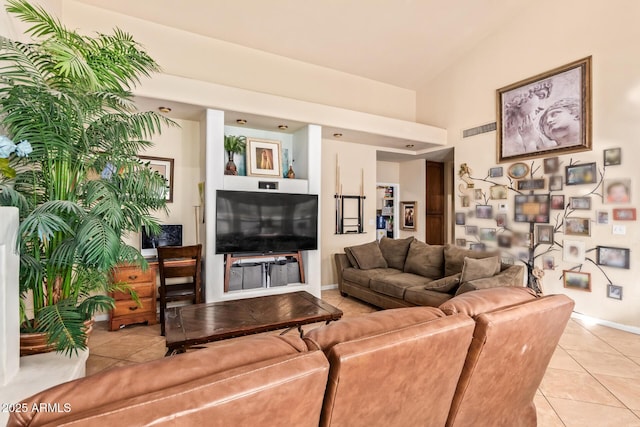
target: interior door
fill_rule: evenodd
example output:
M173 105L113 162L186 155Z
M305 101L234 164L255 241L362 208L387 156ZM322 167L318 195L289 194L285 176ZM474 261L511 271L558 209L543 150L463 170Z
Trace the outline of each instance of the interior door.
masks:
M426 161L426 200L425 241L429 244L444 244L445 237L445 209L444 174L444 164L439 162Z

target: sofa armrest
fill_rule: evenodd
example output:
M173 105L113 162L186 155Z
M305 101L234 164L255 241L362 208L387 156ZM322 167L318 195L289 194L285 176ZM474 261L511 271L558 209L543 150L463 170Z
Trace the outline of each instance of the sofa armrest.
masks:
M338 284L342 284L342 274L344 269L347 268L351 267L351 264L348 259L345 253L335 253L334 257L338 279Z
M497 287L524 287L524 266L520 265L511 265L492 277L474 280L463 283L457 290L456 295L473 290Z

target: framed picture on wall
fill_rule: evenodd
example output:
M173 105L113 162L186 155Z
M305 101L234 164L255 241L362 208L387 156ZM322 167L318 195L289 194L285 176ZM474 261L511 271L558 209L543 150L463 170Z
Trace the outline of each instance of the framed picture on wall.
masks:
M590 273L574 271L570 270L563 270L563 277L564 287L567 288L591 292L591 278Z
M630 249L604 246L597 246L596 250L597 260L597 264L599 265L618 268L629 269L630 267Z
M248 175L252 176L281 177L282 172L281 157L281 142L276 140L272 140L252 138L246 138L247 163Z
M409 231L417 231L417 201L401 201L401 212L402 216L401 229ZM464 221L464 217L459 218L457 213L456 216L456 222L460 220Z
M532 77L498 89L496 94L497 118L497 150L499 163L519 159L525 159L590 150L592 146L591 135L591 57L587 57Z
M607 284L607 297L613 299L622 300L623 290L622 286L615 285L611 284Z
M174 159L168 158L138 155L137 157L144 163L147 164L149 168L163 176L167 181L167 189L165 195L167 203L173 203L173 192L174 170Z

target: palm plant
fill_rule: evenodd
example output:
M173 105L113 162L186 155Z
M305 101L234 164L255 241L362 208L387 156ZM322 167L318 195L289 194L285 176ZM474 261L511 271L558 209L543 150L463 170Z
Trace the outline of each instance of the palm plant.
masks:
M236 175L237 171L236 166L234 162L234 154L242 153L245 149L246 145L246 136L226 135L224 137L224 148L228 155L228 162L225 169L225 175Z
M150 214L156 209L166 209L166 180L137 159L136 154L152 144L146 140L171 121L152 112L136 112L130 89L140 78L158 70L158 66L127 33L117 30L111 35L84 36L68 29L42 9L22 0L8 0L6 10L32 26L26 31L35 41L24 43L0 37L0 133L6 133L0 142L0 205L19 207L21 221L19 229L21 315L23 331L45 331L58 350L69 354L85 348L86 337L83 322L96 312L113 308L113 300L105 294L111 289L108 273L117 264L122 262L145 263L138 249L124 243L123 236L147 226L153 231L159 231L158 221Z

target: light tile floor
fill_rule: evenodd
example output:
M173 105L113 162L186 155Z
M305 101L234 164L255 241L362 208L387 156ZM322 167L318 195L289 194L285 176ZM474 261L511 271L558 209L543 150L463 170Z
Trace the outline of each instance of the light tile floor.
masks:
M539 427L635 426L640 427L640 336L599 325L588 325L578 320L571 319L556 350L535 398ZM111 333L107 329L107 322L97 322L89 342L90 354L87 364L87 375L115 367L149 361L164 357L166 350L164 338L160 336L160 325L145 326L133 325ZM322 299L344 311L345 317L374 312L376 308L352 298L342 298L337 290L322 291ZM321 324L304 326L305 331Z

